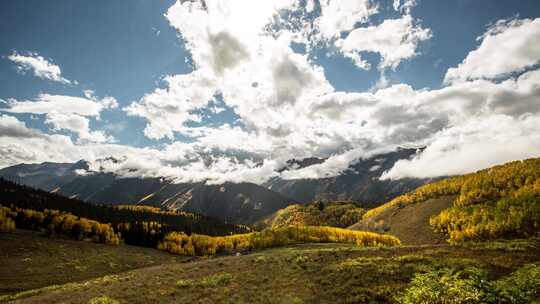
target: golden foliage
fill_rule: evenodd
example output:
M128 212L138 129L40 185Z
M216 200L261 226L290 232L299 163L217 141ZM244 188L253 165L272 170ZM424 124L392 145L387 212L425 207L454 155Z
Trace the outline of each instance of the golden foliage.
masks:
M18 227L25 229L38 230L44 230L51 234L58 234L65 235L77 240L90 239L95 242L114 245L120 244L120 238L109 224L105 224L95 221L75 216L69 213L46 209L42 212L29 209L24 209L13 207L12 208L2 207L1 210L9 210L12 219L14 219Z
M292 205L278 211L271 217L263 221L260 225L265 228L278 228L290 226L327 226L344 228L354 224L360 220L365 211L351 202L332 202L324 204L322 203L313 203L306 205Z
M163 210L157 207L150 206L146 205L117 205L112 207L113 209L122 210L135 211L151 213L162 215L179 216L183 216L187 217L196 218L197 216L196 214L188 212L177 210Z
M540 226L540 159L529 159L524 161L516 161L465 175L451 178L423 186L412 192L401 196L380 207L370 210L364 215L364 219L372 218L392 206L416 203L447 195L455 195L456 197L452 207L442 212L430 220L430 224L438 231L448 234L450 242L480 239L491 239L503 237L525 237L538 234Z
M465 175L446 179L420 187L416 190L398 197L387 203L379 207L370 210L364 214L363 218L366 219L374 217L390 207L397 205L403 205L421 202L425 201L429 199L447 195L459 195L454 204L460 206L471 205L488 201L495 201L501 198L519 196L521 191L529 191L523 188L531 187L536 181L540 179L540 159L530 159L522 161L516 161Z
M368 232L355 231L344 229L331 227L311 226L300 226L296 227L287 227L275 229L268 229L261 232L256 232L218 237L213 237L202 235L193 234L190 236L181 232L172 232L167 235L162 242L158 245L158 249L164 250L173 253L185 255L199 255L201 256L246 251L256 249L261 249L293 244L304 243L344 243L355 244L359 246L396 246L401 243L396 237Z
M540 180L537 180L534 185L528 185L523 187L508 197L501 198L485 202L463 204L457 200L452 208L445 210L438 215L430 219L430 223L435 230L445 233L449 236L449 241L453 243L470 240L481 240L494 239L502 237L529 237L539 234L540 230Z
M12 213L9 208L0 206L0 233L3 232L7 232L15 230L16 226L14 221L13 219L14 215Z

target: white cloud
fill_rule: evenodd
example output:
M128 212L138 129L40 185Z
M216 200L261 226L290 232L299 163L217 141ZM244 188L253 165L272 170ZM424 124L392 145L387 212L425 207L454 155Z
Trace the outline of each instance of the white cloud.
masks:
M526 116L522 118L514 118L503 115L496 115L485 119L477 120L436 133L433 137L434 139L423 153L411 160L399 160L391 170L383 174L382 179L398 179L404 177L413 177L422 178L464 174L511 161L536 157L540 156L540 116Z
M125 176L163 176L175 178L179 182L206 181L211 183L252 181L261 182L277 174L289 158L322 157L329 159L322 164L283 173L282 178L314 178L334 176L347 169L350 164L377 151L387 151L401 145L427 145L426 153L412 161L399 163L385 177L426 176L458 173L514 158L528 157L538 152L535 142L540 108L540 70L532 68L521 76L511 75L505 80L494 81L488 77L472 77L449 83L438 89L415 89L408 84L380 85L367 92L340 92L335 90L326 78L324 68L313 63L311 49L323 41L325 47L335 44L360 67L368 69L371 64L361 56L366 52L378 53L381 58L379 68L383 77L386 68L395 68L403 61L417 56L419 43L430 38L431 32L419 25L409 13L415 1L394 1L395 8L402 16L375 24L369 18L377 12L378 6L368 1L324 1L320 2L215 0L211 1L179 1L168 10L166 17L179 34L191 54L193 70L190 74L166 76L164 85L123 109L126 113L146 120L145 136L153 139L170 138L172 143L153 148L139 148L100 142L109 140L107 134L89 129L91 119L99 119L101 111L118 106L113 98L96 99L92 91L85 92L85 98L42 94L32 101L10 101L5 112L43 114L55 130L67 130L77 133L79 140L73 144L68 136L43 134L28 128L11 116L0 118L0 150L16 155L3 159L0 166L17 162L90 160L94 169L99 168ZM204 121L203 113L218 112L216 105L236 114L237 121L212 127ZM486 36L494 37L532 21L516 22L516 26L498 22L498 29L491 28ZM469 163L464 158L478 149L492 149L480 160L472 156ZM506 140L517 147L508 153L499 149ZM306 44L306 53L290 46L292 41ZM177 133L189 137L189 143L173 141ZM526 44L508 51L522 54ZM121 161L114 162L102 160L110 155ZM311 22L307 16L319 13L323 14Z
M498 22L487 31L483 36L479 37L482 41L479 47L475 50L469 53L463 62L456 67L448 70L445 77L445 82L449 83L474 79L494 79L515 72L519 72L538 64L540 64L540 18L532 20L530 19L516 20L502 20Z
M321 68L310 64L307 56L294 53L289 45L290 37L285 31L278 34L267 27L282 9L298 9L298 4L290 1L267 1L248 3L244 1L217 1L209 3L194 1L192 2L178 2L170 8L166 15L170 22L180 33L192 55L196 69L191 74L171 76L167 78L167 86L163 89L159 89L126 108L128 114L143 117L149 121L145 133L150 138L158 139L163 137L174 138L174 132L185 134L192 132L186 126L187 122L200 120L196 110L208 107L215 94L219 92L227 105L241 117L243 123L258 134L269 132L276 134L289 132L285 126L277 121L280 115L293 115L295 109L301 110L309 100L332 89L328 83Z
M79 140L86 140L94 142L108 142L114 139L110 136L106 135L103 131L90 131L89 123L90 123L89 119L83 116L75 114L66 114L55 112L51 112L46 115L45 123L52 124L55 131L62 130L67 130L77 133Z
M9 100L6 108L0 110L11 113L21 113L44 114L46 118L45 122L52 125L54 130L68 130L77 134L79 139L97 142L113 141L113 138L100 131L91 131L89 125L89 121L88 117L100 118L100 114L103 110L117 107L117 101L112 97L107 97L99 99L92 95L93 92L85 92L86 98L60 95L40 94L33 100L25 101Z
M16 139L19 138L31 138L42 137L42 134L37 130L27 128L25 124L14 117L2 114L0 117L0 137L8 137Z
M66 84L77 84L77 81L71 81L63 77L62 78L60 66L50 62L46 59L36 53L28 53L27 55L23 55L16 52L11 53L7 58L15 63L19 72L24 73L31 71L36 77Z
M378 9L377 5L372 4L370 0L320 0L321 14L315 21L316 28L319 32L322 39L332 39L339 38L341 33L351 31L357 23L366 23L369 17L377 13Z
M285 171L281 174L281 178L288 180L299 179L312 179L329 178L337 176L341 174L345 171L355 162L363 158L367 158L375 154L385 152L382 150L374 151L367 151L362 148L356 148L340 154L332 155L322 163L295 170L289 170Z
M346 169L354 159L375 151L387 151L400 145L429 145L434 142L436 134L499 115L517 120L527 115L538 115L539 73L535 71L498 83L485 80L462 82L435 90L416 90L405 84L379 87L370 92L354 93L336 92L326 79L323 68L312 63L307 54L297 54L290 46L292 33L287 27L271 30L282 11L299 9L296 5L272 5L263 1L260 7L252 7L256 19L246 15L251 10L238 10L236 2L218 2L211 4L194 1L174 4L167 14L170 23L178 30L192 54L195 70L192 74L169 76L166 88L157 90L125 109L130 114L145 118L148 122L145 134L151 138L173 137L176 132L193 138L191 147L197 151L218 157L212 163L236 172L237 158L272 161L278 164L292 158L333 156L324 164L285 173L285 178L311 178L334 175ZM362 52L375 52L381 55L380 69L394 68L403 60L417 56L418 44L431 36L431 32L417 24L410 14L414 1L400 2L398 9L405 14L397 19L386 20L378 25L355 28L363 19L334 26L341 32L351 31L347 38L338 41L345 53L355 55L361 64ZM225 124L219 127L188 127L188 122L200 120L197 109L211 109L216 94L221 96L225 105L239 116L238 126ZM207 162L196 165L219 176L225 171L212 171ZM251 166L241 162L238 167ZM180 170L173 166L170 171Z
M306 3L306 10L309 14L310 13L314 11L316 6L315 5L315 0L307 0Z
M165 146L159 150L151 148L136 148L123 145L95 143L90 142L74 144L68 136L43 134L36 130L28 128L25 124L14 117L5 115L0 115L0 150L3 156L0 160L0 168L22 163L38 163L47 161L58 162L74 162L81 159L89 161L91 170L111 172L123 177L166 177L173 178L177 182L206 182L210 184L219 184L227 181L236 182L252 182L261 183L271 176L275 176L278 163L274 161L255 162L249 159L240 159L234 156L216 155L207 152L196 145L178 142Z
M398 19L388 19L376 26L363 27L357 28L350 32L346 38L337 41L336 44L346 56L352 58L356 65L362 68L366 68L366 64L359 54L362 52L374 52L380 54L381 57L380 68L396 68L402 60L409 59L417 55L417 49L420 42L431 38L431 31L415 24L414 19L409 15L405 15Z
M399 11L404 12L407 14L410 14L412 8L417 5L417 4L416 0L407 0L403 1L403 3L399 0L394 0L393 3L393 7L395 11Z
M165 81L168 87L164 89L156 89L153 93L145 95L140 101L132 104L124 109L129 115L142 117L146 118L149 122L144 132L147 137L154 139L166 137L174 139L174 132L185 132L186 128L184 125L186 122L199 120L199 116L191 112L197 109L206 107L213 97L216 91L215 80L200 73L195 72L190 74L166 77Z
M4 111L14 113L22 113L45 114L52 112L66 113L75 114L83 116L91 116L98 117L101 111L105 109L115 107L117 103L112 97L107 97L103 99L94 99L71 96L60 95L40 94L33 100L21 101L13 100L15 99L8 100L8 108L1 111Z

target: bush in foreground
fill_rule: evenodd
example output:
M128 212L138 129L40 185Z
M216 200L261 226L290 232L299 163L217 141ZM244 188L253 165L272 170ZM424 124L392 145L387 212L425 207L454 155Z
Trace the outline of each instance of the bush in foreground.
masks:
M396 298L397 302L403 304L444 304L448 303L457 304L465 303L469 304L492 303L524 304L531 303L540 296L540 267L535 265L526 265L503 278L493 282L488 281L487 273L476 268L471 268L461 271L457 271L450 269L440 269L425 273L416 274L409 286L404 293Z
M257 232L219 237L213 237L194 234L190 235L180 232L173 232L168 234L158 246L158 249L164 250L173 253L185 255L211 255L238 252L256 249L261 249L293 244L304 243L344 243L355 244L359 246L395 246L400 245L400 241L394 236L329 227L307 226L300 226L296 227L289 227L265 230L261 232Z

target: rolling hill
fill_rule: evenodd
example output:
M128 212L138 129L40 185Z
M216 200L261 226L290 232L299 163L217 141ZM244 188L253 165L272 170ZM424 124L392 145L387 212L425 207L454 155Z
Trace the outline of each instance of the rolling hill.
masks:
M359 221L366 210L359 207L353 202L330 202L326 203L320 202L309 203L311 204L301 205L298 204L289 206L274 213L270 216L262 220L255 225L256 229L273 228L277 228L291 226L326 226L344 228L349 226Z
M364 214L363 219L349 228L358 230L383 231L399 237L404 243L415 244L439 243L445 240L452 242L460 242L470 240L485 240L503 238L528 237L540 234L540 159L530 159L522 161L517 161L486 169L470 174L446 179L423 186L411 192L398 197L385 204L370 210Z

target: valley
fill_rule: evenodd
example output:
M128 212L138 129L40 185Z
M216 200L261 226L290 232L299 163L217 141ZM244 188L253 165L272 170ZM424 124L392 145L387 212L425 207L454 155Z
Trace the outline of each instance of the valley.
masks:
M251 219L245 219L245 224L231 224L200 214L141 205L105 205L86 202L6 181L0 183L3 202L0 216L3 282L0 301L11 303L146 303L150 302L171 303L184 302L199 303L438 303L436 299L455 298L460 303L533 303L540 298L540 158L508 163L465 175L438 180L399 196L375 208L368 209L354 202L331 202L317 201L307 204L290 204L250 226ZM100 236L105 230L118 236L119 241L110 242ZM72 213L51 213L47 207Z

